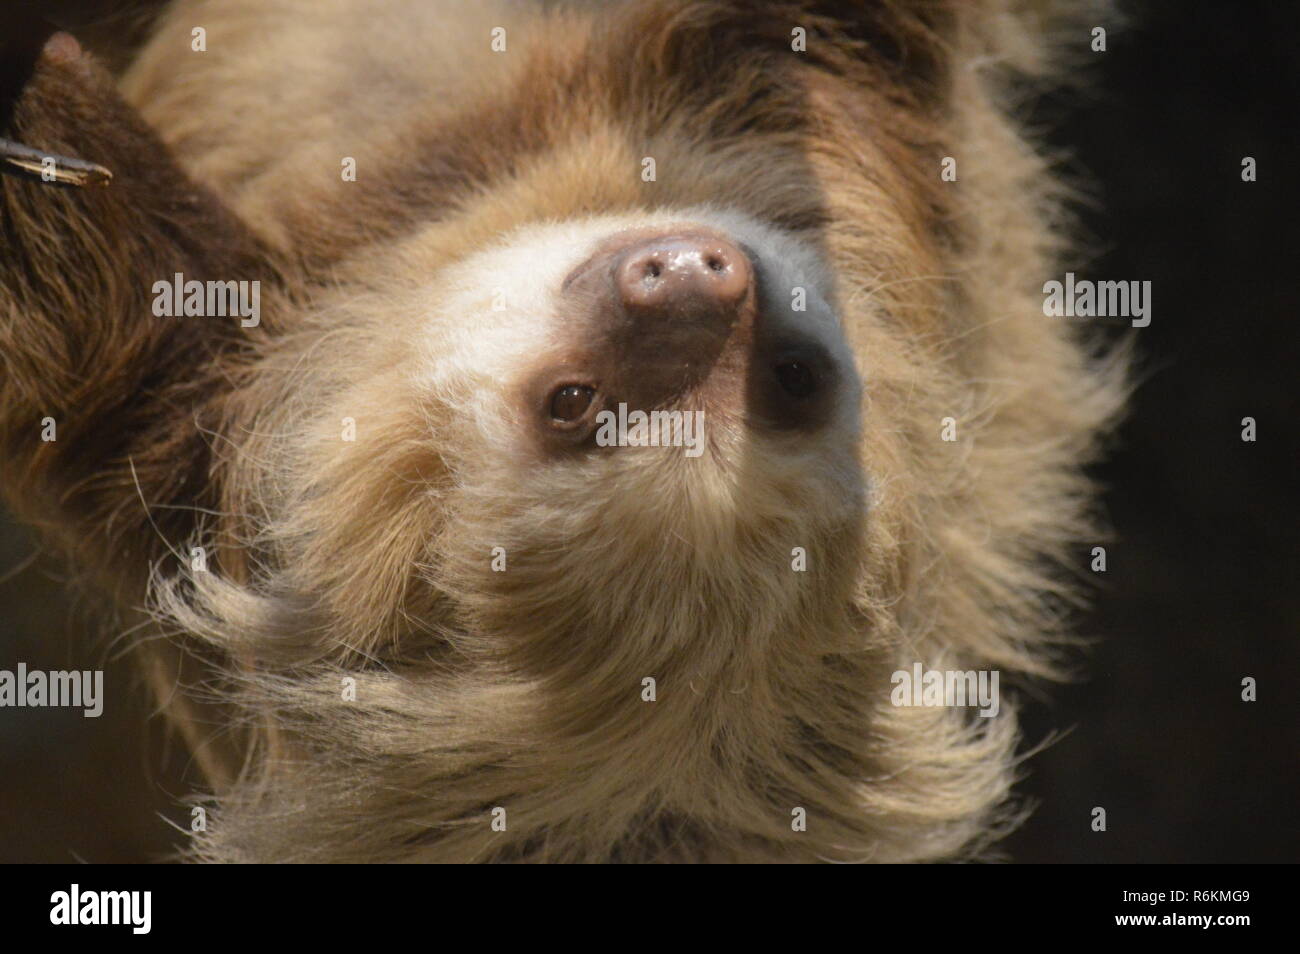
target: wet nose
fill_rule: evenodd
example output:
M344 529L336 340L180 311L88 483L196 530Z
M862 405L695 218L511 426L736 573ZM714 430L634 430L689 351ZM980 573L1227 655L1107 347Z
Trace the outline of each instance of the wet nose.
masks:
M740 248L720 236L697 234L665 234L642 240L626 250L615 269L615 286L625 310L642 321L704 321L729 327L750 292L754 275L750 260Z
M708 228L688 226L614 234L562 281L563 311L572 317L575 365L563 371L564 384L586 384L608 408L623 403L640 411L664 407L705 383L720 364L729 367L736 382L759 327L759 264L735 241Z

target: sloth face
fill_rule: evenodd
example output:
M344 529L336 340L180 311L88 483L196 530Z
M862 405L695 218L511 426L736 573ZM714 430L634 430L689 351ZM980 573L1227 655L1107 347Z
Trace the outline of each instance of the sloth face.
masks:
M733 463L749 441L773 441L788 453L832 453L855 445L860 386L851 354L829 303L829 280L815 253L787 236L737 215L692 209L684 214L602 218L520 230L495 248L448 268L438 281L439 302L433 310L423 355L433 387L457 404L455 393L477 397L463 412L479 417L484 433L505 441L495 451L513 457L529 455L541 466L622 449L662 447L659 431L615 443L601 426L658 413L657 422L674 427L682 414L701 422L706 436L694 449ZM473 387L437 387L470 371L478 376ZM494 421L510 421L511 432L497 435Z
M813 250L786 235L734 213L692 208L678 213L596 218L530 227L502 236L497 245L412 278L424 237L392 256L408 287L373 308L348 307L366 323L371 356L334 371L321 438L294 471L318 475L296 509L319 528L330 493L336 514L352 513L368 527L390 510L390 522L369 532L382 542L418 533L423 550L391 557L394 574L416 565L452 627L498 644L545 646L534 625L606 632L636 627L672 631L710 592L733 626L743 630L746 599L770 618L828 594L805 574L791 572L792 553L817 551L819 581L850 576L852 557L847 543L832 554L829 539L853 536L865 497L858 459L860 381L836 315L829 275ZM356 416L358 439L340 452L335 420ZM642 581L610 596L611 574Z
M458 435L449 442L462 487L491 486L495 495L535 501L535 509L550 510L566 502L573 520L598 502L605 512L633 507L647 513L689 515L680 532L734 534L757 501L771 497L772 512L806 512L810 524L846 516L861 498L855 469L861 384L836 316L829 305L830 281L815 252L787 236L740 216L703 209L676 214L601 218L525 229L505 238L499 246L446 269L436 282L441 296L426 327L421 371Z

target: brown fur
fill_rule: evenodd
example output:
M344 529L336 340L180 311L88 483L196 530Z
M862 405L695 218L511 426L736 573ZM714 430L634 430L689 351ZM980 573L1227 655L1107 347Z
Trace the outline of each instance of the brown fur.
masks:
M977 853L1008 827L1016 717L889 705L889 673L912 665L1050 675L1068 587L1055 569L1087 535L1085 463L1122 393L1117 363L1096 365L1068 326L1042 316L1038 290L1055 263L1060 197L1044 164L1004 115L1004 71L1035 68L1039 46L1006 3L746 3L649 0L594 10L584 3L511 16L509 57L469 59L436 103L424 95L433 56L405 39L426 14L396 0L365 5L375 32L329 59L292 29L297 1L210 3L180 3L123 81L123 90L167 146L94 74L89 93L73 87L75 65L43 61L15 111L15 138L110 165L118 177L107 191L82 194L0 179L0 220L9 249L0 268L0 432L6 497L114 586L126 607L145 600L178 647L200 646L215 675L187 686L189 702L235 706L236 746L206 750L216 794L209 830L195 837L195 856L213 860L933 860ZM832 272L831 300L863 374L861 439L832 474L842 448L726 427L727 456L687 475L678 456L612 455L559 468L536 465L471 425L496 382L460 365L432 384L414 373L413 344L423 333L414 303L430 280L522 225L616 213L646 215L704 205L742 212L815 248ZM264 328L148 316L148 282L172 275L264 278ZM191 574L177 556L198 540L217 553L213 573ZM192 24L209 27L209 54L184 53ZM342 155L362 157L357 183L339 183ZM61 423L57 446L36 440L44 414ZM337 440L341 416L363 423L355 445ZM793 546L808 549L810 573L788 571ZM808 53L790 52L791 26L809 29ZM959 157L959 182L939 180L944 155ZM493 546L510 553L510 572L487 569ZM657 183L636 176L644 155L658 158ZM357 703L340 702L341 677L357 678ZM196 746L203 716L178 713ZM658 680L658 702L641 702L643 677ZM958 442L938 440L947 416L958 420ZM792 808L807 809L808 831L791 830ZM507 831L489 827L495 806L508 810ZM305 31L358 29L326 18Z

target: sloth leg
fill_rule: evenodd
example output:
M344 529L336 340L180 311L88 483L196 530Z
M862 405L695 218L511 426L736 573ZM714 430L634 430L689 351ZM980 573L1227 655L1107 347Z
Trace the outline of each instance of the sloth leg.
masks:
M8 75L10 102L0 101L0 133L10 144L2 164L26 174L25 178L0 176L0 491L16 512L93 561L109 561L103 571L116 578L127 565L145 573L151 560L186 538L194 517L188 507L210 505L210 448L203 429L217 428L232 362L253 351L251 339L265 329L244 329L238 319L158 317L153 311L154 286L180 273L196 281L261 281L263 309L270 313L278 276L257 240L215 194L189 178L151 128L118 95L114 79L67 34L56 33L40 44L20 85ZM57 427L57 439L42 438L42 421ZM81 155L94 161L72 163L62 157ZM54 180L40 176L52 164ZM112 169L111 183L99 171Z

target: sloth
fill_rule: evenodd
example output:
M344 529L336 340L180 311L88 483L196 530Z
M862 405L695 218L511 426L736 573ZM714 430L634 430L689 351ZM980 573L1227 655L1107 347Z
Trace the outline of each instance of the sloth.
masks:
M1078 563L1098 531L1087 473L1124 395L1124 360L1042 311L1039 291L1067 247L1066 190L1010 112L1018 91L1058 60L1041 5L936 0L448 4L387 0L325 8L308 0L178 0L119 75L63 32L36 49L1 119L10 176L0 178L0 480L8 506L63 551L104 599L205 780L185 857L198 861L913 862L984 857L1023 814L1011 792L1020 758L1015 706L901 705L894 672L987 671L1012 679L1059 675ZM212 286L258 289L256 312L157 305Z

